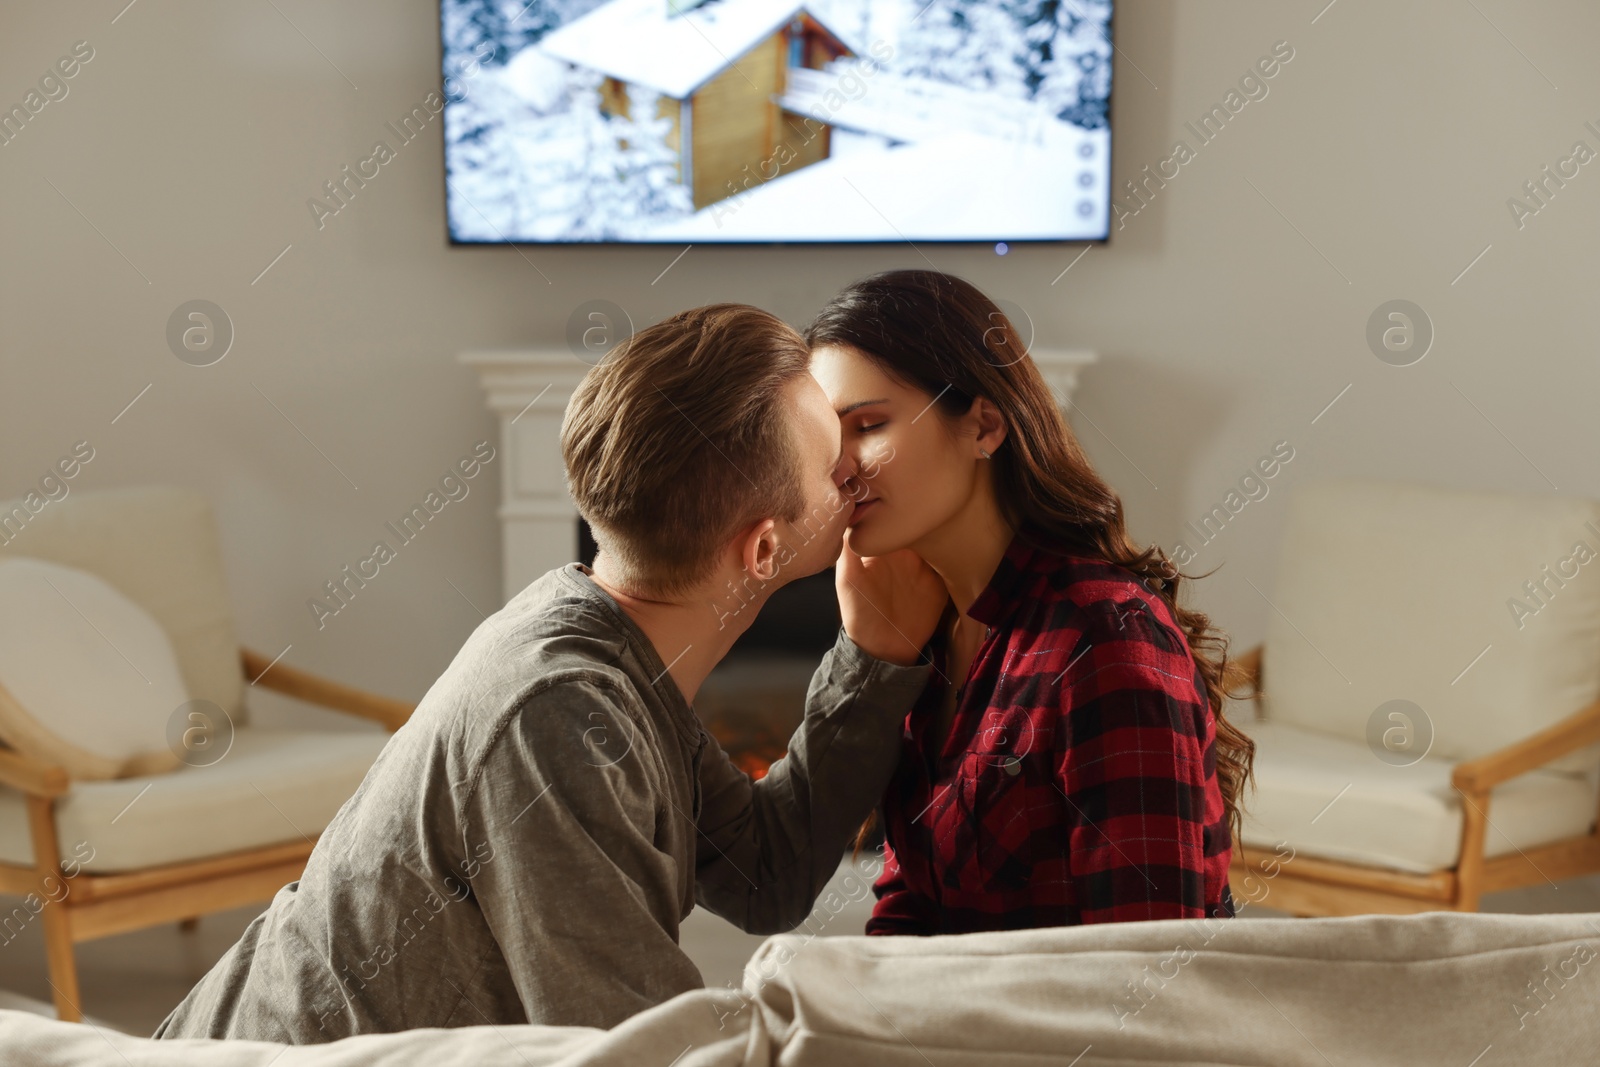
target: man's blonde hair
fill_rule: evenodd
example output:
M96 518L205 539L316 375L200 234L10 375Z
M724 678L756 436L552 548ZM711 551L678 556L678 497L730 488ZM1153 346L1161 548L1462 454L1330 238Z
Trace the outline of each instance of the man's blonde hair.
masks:
M752 306L724 302L682 312L641 331L617 347L583 378L569 402L561 429L561 445L570 492L602 551L617 562L631 589L645 595L673 596L697 585L713 572L718 553L737 530L768 516L793 523L805 508L798 451L791 423L784 410L784 389L809 370L810 352L800 334L774 315Z

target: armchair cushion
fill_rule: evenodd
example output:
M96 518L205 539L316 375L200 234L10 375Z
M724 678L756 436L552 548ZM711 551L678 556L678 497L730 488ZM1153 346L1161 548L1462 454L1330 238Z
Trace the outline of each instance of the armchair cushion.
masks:
M14 535L10 526L0 538L0 559L23 556L47 560L94 573L151 614L167 630L190 697L215 702L237 723L245 722L239 650L214 517L207 497L195 489L158 485L94 491L77 490L31 515L18 499L0 503L0 518L21 512L26 523Z
M170 641L160 624L140 607L92 573L44 561L12 557L0 561L0 739L25 756L60 767L75 779L106 779L131 774L162 773L179 765L179 758L166 742L168 722L189 699Z
M1269 849L1285 841L1299 853L1326 859L1417 873L1429 873L1454 867L1459 855L1464 803L1450 785L1451 762L1430 756L1406 767L1377 760L1364 741L1351 741L1281 723L1239 717L1233 721L1256 742L1255 791L1245 790L1242 835L1244 844ZM1534 847L1588 832L1597 816L1597 776L1568 772L1532 771L1490 791L1485 858Z
M1386 702L1404 698L1422 709L1433 729L1431 756L1458 761L1486 755L1554 724L1600 697L1600 573L1600 514L1600 502L1581 498L1454 489L1402 482L1339 479L1296 486L1291 496L1264 647L1264 712L1268 720L1359 743L1364 741L1372 715ZM1551 769L1584 772L1600 766L1600 746L1592 745L1551 762Z
M236 729L230 750L210 766L184 766L158 777L74 783L71 792L55 801L59 854L77 859L82 870L92 873L113 873L193 860L310 837L321 832L359 785L390 734L375 731L283 731L246 727ZM21 793L0 787L0 862L31 866L33 859L24 800Z

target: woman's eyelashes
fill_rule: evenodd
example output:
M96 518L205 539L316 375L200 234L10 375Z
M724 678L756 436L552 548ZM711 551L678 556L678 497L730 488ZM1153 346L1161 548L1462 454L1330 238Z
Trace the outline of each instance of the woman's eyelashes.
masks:
M873 431L880 428L886 424L886 419L875 423L859 425L858 432L864 433Z

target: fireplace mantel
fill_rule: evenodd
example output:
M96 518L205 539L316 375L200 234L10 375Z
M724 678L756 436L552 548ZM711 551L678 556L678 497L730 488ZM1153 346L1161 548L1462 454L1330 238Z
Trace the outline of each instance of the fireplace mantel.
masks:
M578 558L578 514L566 488L560 449L560 426L573 390L591 366L564 347L466 351L457 358L478 371L490 408L500 421L502 502L499 511L503 537L503 597L508 600L542 573ZM1035 347L1030 353L1064 409L1074 394L1080 369L1096 361L1096 352L1079 349L1048 349Z

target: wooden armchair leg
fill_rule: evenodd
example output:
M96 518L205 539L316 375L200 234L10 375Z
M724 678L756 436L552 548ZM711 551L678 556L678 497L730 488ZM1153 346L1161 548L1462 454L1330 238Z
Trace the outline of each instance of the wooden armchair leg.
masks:
M1463 829L1457 869L1457 896L1450 909L1466 912L1477 912L1480 907L1484 867L1484 857L1488 827L1486 810L1489 805L1489 796L1486 790L1476 794L1457 790L1462 799L1463 815Z
M39 882L37 894L43 908L39 913L45 937L48 974L59 1019L66 1021L81 1021L80 997L73 948L71 917L68 912L66 882L61 871L52 798L30 795L27 799L29 825Z
M73 1022L82 1021L81 1002L69 917L61 904L47 903L40 917L43 923L49 979L53 992L53 998L59 1019Z

